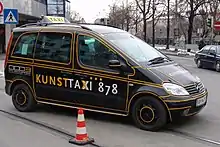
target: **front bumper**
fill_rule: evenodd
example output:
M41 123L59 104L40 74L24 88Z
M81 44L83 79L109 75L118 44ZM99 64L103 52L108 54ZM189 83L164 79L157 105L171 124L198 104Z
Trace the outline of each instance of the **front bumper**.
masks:
M191 116L196 114L200 112L206 105L207 104L208 92L206 89L203 93L191 96L182 100L175 100L175 97L170 97L169 100L165 100L165 102L167 105L169 110L172 117L179 116ZM203 100L205 99L201 105L198 105L196 104L198 100Z

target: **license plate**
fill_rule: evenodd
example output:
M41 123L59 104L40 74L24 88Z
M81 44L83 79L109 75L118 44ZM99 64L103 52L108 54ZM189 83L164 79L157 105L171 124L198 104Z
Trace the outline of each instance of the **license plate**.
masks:
M207 98L205 97L201 98L196 100L196 106L198 107L206 103Z

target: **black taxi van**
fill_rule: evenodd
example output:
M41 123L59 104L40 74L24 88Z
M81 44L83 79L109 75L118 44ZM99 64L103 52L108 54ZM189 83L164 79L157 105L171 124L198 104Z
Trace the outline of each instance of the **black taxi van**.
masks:
M4 68L6 85L5 88L7 95L12 96L12 101L15 108L19 111L24 112L33 111L37 104L47 104L72 108L76 108L83 107L85 110L123 116L131 116L137 126L142 129L152 131L156 131L163 127L167 122L171 122L174 116L191 116L196 114L202 110L207 103L207 98L208 92L199 78L191 73L162 53L136 37L127 32L117 28L107 26L91 24L53 23L47 23L43 23L27 24L13 29L8 45Z

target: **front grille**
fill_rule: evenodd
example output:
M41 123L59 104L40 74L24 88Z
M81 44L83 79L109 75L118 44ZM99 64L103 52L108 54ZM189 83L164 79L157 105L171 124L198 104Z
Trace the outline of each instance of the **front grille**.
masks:
M202 83L200 81L199 83L195 83L184 87L190 95L201 93L202 93L206 90L205 89Z

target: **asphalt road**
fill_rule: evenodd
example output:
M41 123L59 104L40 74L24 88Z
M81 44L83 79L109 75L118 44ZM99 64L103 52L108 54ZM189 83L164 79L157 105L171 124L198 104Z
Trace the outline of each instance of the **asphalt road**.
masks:
M64 139L64 138L52 133L42 129L42 128L37 127L19 120L11 116L1 113L0 114L0 146L3 147L73 147L73 145L68 143L68 140Z
M204 110L202 110L200 114L189 121L186 124L179 126L179 123L176 128L177 129L186 132L192 133L193 134L211 139L220 142L220 114L219 116L220 108L220 94L219 90L220 78L220 73L210 69L198 69L195 64L193 60L193 58L185 58L173 57L175 56L171 57L177 62L181 64L186 68L193 74L197 75L208 89L209 92L208 103Z
M218 85L220 82L220 73L211 70L203 69L198 69L194 63L192 58L181 58L172 56L172 58L177 62L181 64L194 74L201 78L204 84L209 90L209 97L207 107L199 114L187 120L182 120L173 124L166 126L173 129L179 132L184 133L188 133L195 136L188 136L185 134L179 134L174 132L170 132L166 130L159 132L152 132L144 131L140 130L131 124L129 120L122 117L112 116L90 112L86 112L85 115L88 133L90 137L93 137L98 145L108 147L145 147L149 146L154 147L177 147L175 146L184 147L186 146L191 147L199 146L203 147L212 146L218 146L213 144L220 142L220 114L219 116L220 108L220 104L219 91ZM76 130L75 128L76 124L76 109L67 109L48 106L39 106L39 108L36 112L30 113L21 113L17 112L11 103L11 98L7 96L2 92L0 90L0 96L1 100L0 104L0 108L7 111L17 113L37 121L44 122L68 131L74 134ZM196 139L196 137L201 137L206 139L214 143L207 143L203 141ZM4 87L2 79L0 82L0 89ZM22 139L24 140L31 141L27 139L31 136L29 136ZM0 135L0 143L2 138ZM7 129L5 127L5 132Z

